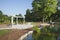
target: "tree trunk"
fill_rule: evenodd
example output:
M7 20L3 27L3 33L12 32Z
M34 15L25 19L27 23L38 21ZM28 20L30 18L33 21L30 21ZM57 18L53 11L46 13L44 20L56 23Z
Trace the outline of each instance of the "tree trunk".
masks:
M50 23L52 23L52 19L50 17Z
M43 17L43 24L44 22L44 15Z

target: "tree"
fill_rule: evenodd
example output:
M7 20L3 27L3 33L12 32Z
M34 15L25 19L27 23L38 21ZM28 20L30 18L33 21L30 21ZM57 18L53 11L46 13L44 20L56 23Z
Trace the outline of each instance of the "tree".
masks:
M21 14L17 14L19 15L15 15L18 16L23 16Z
M26 12L26 16L25 14L26 21L37 22L41 21L42 17L41 15L40 17L40 14L36 12L32 11L34 10L27 9Z
M32 3L33 10L35 13L39 13L42 18L43 16L43 23L44 21L45 20L57 11L57 0L34 0Z
M0 9L0 23L10 23L10 19L8 15L4 15L2 11Z
M51 16L52 20L58 22L60 22L60 10L58 10L55 14Z
M3 19L3 13L0 9L0 23L2 23Z
M26 21L31 21L31 16L32 18L31 11L32 10L28 9L27 8L26 13L25 17Z

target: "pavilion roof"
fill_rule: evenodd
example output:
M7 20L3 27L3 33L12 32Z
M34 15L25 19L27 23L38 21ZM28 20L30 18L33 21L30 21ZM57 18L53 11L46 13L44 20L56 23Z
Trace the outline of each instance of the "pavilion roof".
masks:
M14 16L12 17L19 18L25 18L25 16Z

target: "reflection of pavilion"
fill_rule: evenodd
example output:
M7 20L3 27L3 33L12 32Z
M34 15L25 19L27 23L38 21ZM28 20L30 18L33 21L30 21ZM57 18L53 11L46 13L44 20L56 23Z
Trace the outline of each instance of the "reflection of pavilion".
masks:
M19 16L12 16L11 19L12 28L23 29L25 29L33 27L33 25L31 25L31 23L24 24L25 22L25 17ZM23 24L19 24L18 23L18 18L23 18ZM17 22L16 26L13 21L14 19L15 17L16 19L16 24Z

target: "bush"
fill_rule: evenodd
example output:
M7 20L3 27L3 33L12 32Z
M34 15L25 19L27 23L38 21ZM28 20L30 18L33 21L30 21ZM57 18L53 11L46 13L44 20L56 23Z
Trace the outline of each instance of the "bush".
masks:
M41 32L39 28L36 26L34 28L33 26L33 31L39 33Z

